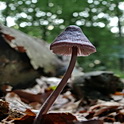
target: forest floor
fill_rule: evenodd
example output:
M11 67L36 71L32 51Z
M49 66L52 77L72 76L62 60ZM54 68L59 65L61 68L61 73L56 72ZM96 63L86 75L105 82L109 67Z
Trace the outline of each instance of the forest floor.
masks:
M44 121L40 123L45 124L95 124L110 124L108 123L120 124L124 123L124 95L123 91L121 92L116 92L112 94L111 95L112 100L106 101L99 99L95 100L91 99L79 99L77 100L73 93L69 90L65 90L65 91L61 93L50 110L47 114L43 116L44 120ZM44 102L46 99L55 88L55 86L50 86L45 83L42 79L37 79L37 83L34 87L25 89L14 90L13 91L11 86L5 84L2 88L2 92L5 94L1 97L0 104L0 120L1 120L0 124L29 124L33 123L33 121L41 106ZM57 80L54 77L53 80Z

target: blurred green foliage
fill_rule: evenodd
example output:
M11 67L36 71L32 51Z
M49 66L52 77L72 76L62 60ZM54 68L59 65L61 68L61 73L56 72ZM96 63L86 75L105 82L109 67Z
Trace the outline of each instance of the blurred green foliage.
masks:
M53 41L56 36L68 25L76 25L80 26L85 34L92 43L96 46L97 52L93 54L88 57L79 57L78 59L79 65L83 67L84 71L99 70L119 70L124 71L124 49L123 51L124 43L124 6L124 0L0 0L5 6L0 16L4 18L0 20L0 21L4 23L5 25L9 26L9 17L13 18L15 22L14 28L18 29L28 34L36 37L41 38L49 43Z

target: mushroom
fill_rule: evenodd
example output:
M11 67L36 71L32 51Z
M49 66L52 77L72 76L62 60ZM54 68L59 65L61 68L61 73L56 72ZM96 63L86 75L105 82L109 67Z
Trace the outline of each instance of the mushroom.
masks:
M91 54L92 53L96 52L96 48L94 47L83 33L81 29L77 26L73 25L69 26L55 39L55 40L50 46L50 50L54 51L53 52L53 53L63 55L71 55L71 60L68 68L63 78L55 90L48 98L44 103L41 108L40 112L38 114L35 119L34 124L40 124L41 119L43 114L46 114L56 99L63 89L67 83L68 80L71 76L71 74L75 65L77 56L87 56Z

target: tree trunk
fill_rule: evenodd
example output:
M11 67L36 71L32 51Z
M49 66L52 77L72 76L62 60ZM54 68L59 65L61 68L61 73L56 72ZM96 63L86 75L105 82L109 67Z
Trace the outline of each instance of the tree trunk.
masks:
M122 36L122 31L121 18L121 12L119 8L119 4L120 3L116 2L116 13L117 11L116 16L118 19L118 26L117 24L118 28L119 31L118 32L119 46L122 46L120 47L123 48L124 44ZM123 52L122 49L121 49L120 48L119 55L119 67L120 71L124 71L124 57L122 56Z

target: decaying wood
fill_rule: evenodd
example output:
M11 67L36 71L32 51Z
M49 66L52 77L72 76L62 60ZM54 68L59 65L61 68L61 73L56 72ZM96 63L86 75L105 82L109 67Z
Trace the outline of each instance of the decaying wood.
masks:
M73 82L73 90L74 94L80 98L78 99L88 97L94 99L101 99L108 100L110 98L110 94L115 93L117 91L121 91L123 89L124 85L122 81L121 82L120 78L115 75L114 74L114 73L107 71L95 71L93 72L89 72L84 74L84 75L76 77Z
M56 74L56 70L62 65L59 59L50 51L48 47L49 45L45 42L39 39L32 37L29 36L22 32L5 26L1 24L0 25L0 84L5 83L10 83L10 85L14 85L13 86L18 84L19 86L23 83L24 85L24 83L29 85L31 81L33 81L38 77L41 75L54 75Z

